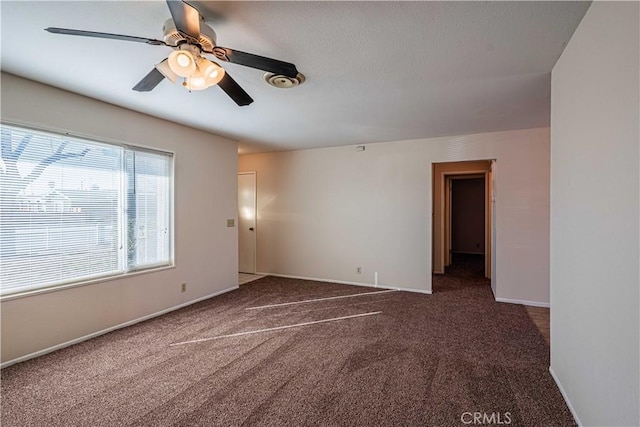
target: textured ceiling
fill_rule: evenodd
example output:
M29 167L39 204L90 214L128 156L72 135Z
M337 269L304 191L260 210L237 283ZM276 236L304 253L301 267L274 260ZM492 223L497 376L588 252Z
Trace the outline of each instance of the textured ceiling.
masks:
M162 39L162 22L170 16L164 1L77 1L59 2L1 1L2 70L74 92L242 141L240 153L356 144L548 126L550 113L550 71L591 3L583 2L192 2L217 33L219 45L295 63L308 81L294 89L274 89L262 80L263 72L233 64L221 64L256 101L248 107L238 107L218 88L190 93L166 80L150 93L133 92L131 88L170 52L169 48L120 41L49 34L42 29L53 26Z

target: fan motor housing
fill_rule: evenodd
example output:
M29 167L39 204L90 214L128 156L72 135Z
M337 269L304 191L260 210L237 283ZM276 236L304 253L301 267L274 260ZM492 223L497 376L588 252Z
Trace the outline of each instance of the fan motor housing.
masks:
M200 23L200 35L198 43L201 45L202 50L211 52L216 45L217 37L215 31L202 21ZM178 31L172 18L166 20L163 26L163 32L164 36L163 39L169 46L177 46L186 40Z

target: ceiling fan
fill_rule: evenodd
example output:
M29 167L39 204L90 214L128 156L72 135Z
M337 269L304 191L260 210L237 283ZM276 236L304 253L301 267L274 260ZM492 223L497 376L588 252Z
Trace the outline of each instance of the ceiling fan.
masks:
M218 60L237 64L296 79L298 72L294 64L232 49L218 46L215 32L207 25L197 9L181 0L166 0L172 18L163 23L164 40L159 40L133 36L71 29L51 27L44 29L52 33L139 42L159 46L167 46L174 50L169 56L158 64L141 80L132 89L141 92L152 91L165 77L175 84L179 78L183 79L182 85L189 90L202 90L217 84L239 106L249 105L254 101L231 76L215 62L206 59L205 54L214 55Z

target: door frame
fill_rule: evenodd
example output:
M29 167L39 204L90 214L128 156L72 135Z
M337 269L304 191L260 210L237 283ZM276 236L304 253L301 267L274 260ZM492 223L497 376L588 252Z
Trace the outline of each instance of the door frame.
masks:
M257 268L257 212L257 176L256 171L249 171L245 172L238 172L237 175L253 175L253 184L254 192L253 203L254 229L252 235L253 244L254 248L253 271L249 274L256 274ZM241 213L239 208L237 213L238 221L237 219L238 227L238 235L239 237L240 225L240 219ZM238 272L240 269L240 259L238 259ZM240 243L240 239L238 236L238 250ZM238 202L239 200L239 189L238 187Z
M485 179L485 277L491 279L493 287L492 271L495 259L494 243L494 212L493 205L494 201L493 192L493 168L495 159L472 160L451 162L432 162L432 169L432 272L436 274L444 274L446 265L450 265L450 255L447 250L450 246L450 227L446 228L450 223L450 192L450 177L458 175L483 175ZM437 201L440 209L435 205Z

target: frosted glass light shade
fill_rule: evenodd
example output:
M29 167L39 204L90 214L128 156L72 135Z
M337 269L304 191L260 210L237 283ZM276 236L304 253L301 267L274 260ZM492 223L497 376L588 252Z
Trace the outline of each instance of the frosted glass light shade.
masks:
M208 85L206 84L206 80L203 76L199 75L194 75L194 76L187 78L185 82L185 87L189 90L203 90L208 88Z
M207 75L207 83L210 87L211 86L218 84L223 78L225 74L225 70L222 68L218 66L216 66L214 70L209 71Z
M168 64L170 69L177 75L181 77L191 77L195 73L197 69L195 59L193 55L189 51L185 50L178 50L171 53L168 58Z
M217 64L211 61L205 59L199 66L202 72L206 79L207 86L212 86L218 84L223 78L225 73L224 69Z
M173 83L175 84L179 76L171 70L167 59L166 59L161 62L160 63L155 65L155 67L164 77L168 79Z

